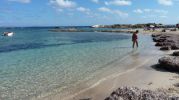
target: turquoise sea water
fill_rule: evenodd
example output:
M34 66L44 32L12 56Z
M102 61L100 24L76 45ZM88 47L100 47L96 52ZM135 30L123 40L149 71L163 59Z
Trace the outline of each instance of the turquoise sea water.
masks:
M0 100L24 100L38 97L42 96L46 96L50 95L54 93L62 93L70 87L72 87L85 81L90 81L90 79L94 78L96 74L102 69L109 68L108 64L114 60L122 58L130 53L132 49L131 46L131 35L127 34L106 33L84 32L80 33L70 32L65 33L61 32L49 32L47 28L22 28L4 29L0 29L0 33L7 31L12 31L16 34L12 37L6 37L0 36ZM141 35L141 39L147 41L151 40Z

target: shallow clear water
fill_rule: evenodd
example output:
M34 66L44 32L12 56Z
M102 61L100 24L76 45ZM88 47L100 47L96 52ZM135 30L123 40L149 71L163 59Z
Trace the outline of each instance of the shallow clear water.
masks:
M16 33L13 37L6 37L0 36L0 100L11 100L30 99L33 97L46 96L46 95L65 91L69 87L75 86L75 84L79 84L80 82L89 81L91 77L102 69L108 68L111 66L105 66L116 59L122 58L127 55L131 52L131 36L126 34L106 33L94 33L90 32L74 33L76 32L67 33L49 32L48 29L42 28L32 29L34 28L26 28L19 29L7 29ZM148 41L149 39L144 36L141 36L141 39ZM6 29L0 29L0 33L8 30Z

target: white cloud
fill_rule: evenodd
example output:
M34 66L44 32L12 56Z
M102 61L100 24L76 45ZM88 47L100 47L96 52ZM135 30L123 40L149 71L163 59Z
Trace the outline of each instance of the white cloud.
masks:
M90 12L90 9L82 7L78 7L77 10L83 12Z
M148 18L152 19L157 18L163 18L161 19L169 18L167 16L163 15L151 15L153 14L150 15L142 16L142 18L150 19Z
M95 16L95 13L91 12L91 10L89 8L79 7L77 8L76 9L76 10L81 12L87 15L89 16L87 17Z
M111 9L110 9L106 7L105 7L98 8L99 11L104 12L111 12Z
M129 0L112 0L107 2L106 0L105 5L110 5L123 6L128 6L132 4L133 3Z
M30 0L9 0L7 1L11 1L23 3L30 3L32 1Z
M119 15L121 17L128 17L128 13L123 12L119 10L114 10L113 13Z
M76 3L72 1L68 0L50 0L50 3L60 8L71 8L76 7Z
M152 10L150 9L144 9L144 12L150 12Z
M173 5L173 1L171 0L158 0L158 3L162 5L169 6Z
M167 16L160 16L160 18L167 18Z
M95 3L99 3L99 0L90 0Z
M150 19L157 18L162 18L163 19L169 17L167 16L168 12L167 10L159 9L141 9L141 11L142 11L144 16L141 17L144 18L152 18Z
M136 13L154 13L163 14L167 14L169 12L167 10L155 9L142 9L144 10L140 9L137 9L133 11Z
M121 17L128 17L128 13L123 12L119 10L113 10L106 7L102 7L97 9L100 10L98 11L110 13L115 15L115 14L120 16Z
M169 12L167 10L163 10L155 9L154 12L163 14L167 14Z
M144 12L140 9L137 9L133 11L136 13L142 13Z
M157 16L153 15L145 15L147 16L142 16L142 18L148 18L146 19L151 18L152 18L152 19Z

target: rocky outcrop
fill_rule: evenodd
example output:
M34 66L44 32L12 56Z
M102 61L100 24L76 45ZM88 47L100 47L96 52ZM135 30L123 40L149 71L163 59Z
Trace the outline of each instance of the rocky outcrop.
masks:
M152 34L152 37L156 37L161 36L161 34Z
M157 46L174 46L175 44L175 42L171 40L165 40L165 42L158 42L154 45Z
M179 49L179 45L173 44L175 45L171 45L171 49L174 50L178 50Z
M163 42L167 39L165 38L160 37L157 37L153 38L153 41L156 42Z
M159 49L162 50L171 50L171 47L169 46L163 46Z
M177 97L171 96L164 92L154 91L148 90L144 90L134 87L122 87L116 90L117 91L112 92L110 96L105 99L106 100L179 100L179 97Z
M179 56L179 51L175 51L174 53L173 51L173 56Z
M157 46L161 47L160 50L175 50L179 49L179 35L169 34L153 34L152 37L153 37L153 41L156 42L155 46Z
M169 71L179 72L179 51L174 51L176 52L173 52L172 56L169 56L160 58L158 62L159 62L159 66L157 67L165 69Z
M175 71L179 72L179 57L176 57L170 56L168 57L163 57L159 59L159 61L160 67L161 67L170 71Z

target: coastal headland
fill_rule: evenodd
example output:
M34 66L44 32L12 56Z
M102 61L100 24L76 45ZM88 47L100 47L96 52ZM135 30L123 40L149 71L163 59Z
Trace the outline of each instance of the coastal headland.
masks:
M176 25L164 25L160 23L159 24L153 23L147 23L145 24L122 24L106 25L96 25L90 26L83 28L79 28L71 26L72 27L56 27L48 30L48 31L53 32L106 32L123 33L132 33L136 31L136 30L140 30L140 32L145 33L152 33L161 32L172 31L176 31L177 29ZM87 28L89 29L86 29Z

